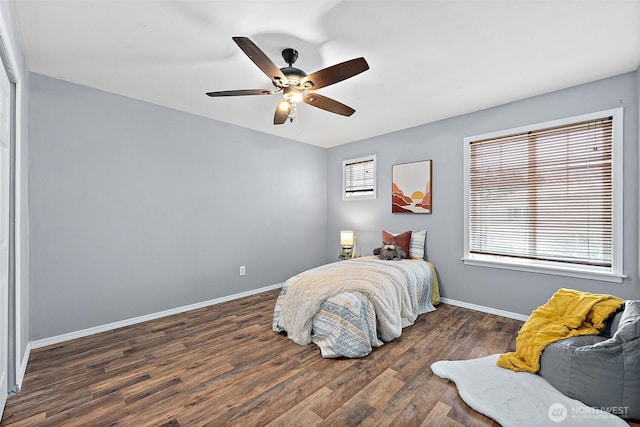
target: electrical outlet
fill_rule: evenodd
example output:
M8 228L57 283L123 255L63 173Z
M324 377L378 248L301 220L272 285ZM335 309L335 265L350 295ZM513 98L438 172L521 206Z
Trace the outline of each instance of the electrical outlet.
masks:
M240 266L239 272L240 276L244 276L246 273L246 271L245 266Z

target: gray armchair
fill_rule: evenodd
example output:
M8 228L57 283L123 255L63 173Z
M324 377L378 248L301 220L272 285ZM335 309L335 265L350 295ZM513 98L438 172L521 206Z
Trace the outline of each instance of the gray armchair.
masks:
M565 395L581 401L587 405L611 412L621 417L640 420L640 300L625 302L624 308L611 318L604 333L599 336L584 336L574 337L559 341L546 347L541 356L539 374Z

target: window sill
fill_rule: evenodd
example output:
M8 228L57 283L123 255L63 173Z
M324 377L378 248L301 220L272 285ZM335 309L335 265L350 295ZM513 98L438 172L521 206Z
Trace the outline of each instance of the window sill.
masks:
M585 269L535 264L527 264L520 262L511 262L507 260L471 258L463 256L462 260L466 266L468 265L495 268L554 275L572 277L584 279L604 281L618 283L622 283L622 280L627 277L626 275L607 272L590 271Z
M372 200L377 199L377 196L375 195L366 195L364 196L358 196L344 197L343 195L343 200L346 201L365 200Z

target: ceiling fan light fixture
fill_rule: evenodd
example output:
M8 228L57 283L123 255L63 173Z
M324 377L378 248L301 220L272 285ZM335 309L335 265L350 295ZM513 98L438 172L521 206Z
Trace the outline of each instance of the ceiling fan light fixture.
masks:
M286 99L282 99L278 104L278 106L279 110L284 111L289 111L289 110L291 107L290 102Z
M297 103L302 101L303 97L301 93L299 92L295 92L291 94L290 98L289 98L291 102Z
M283 95L285 99L292 103L297 103L302 101L303 97L301 91L295 88L290 86L290 87L285 88L283 92Z

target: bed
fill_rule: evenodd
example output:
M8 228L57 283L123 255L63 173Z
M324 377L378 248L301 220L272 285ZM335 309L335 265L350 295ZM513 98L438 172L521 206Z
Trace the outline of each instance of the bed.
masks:
M328 264L308 270L289 279L285 283L276 302L272 327L275 332L284 332L296 343L304 345L312 342L319 346L323 358L335 358L340 357L355 358L367 356L373 349L400 336L402 329L414 323L418 315L434 311L440 297L434 266L423 259L404 259L397 261L381 260L375 256L368 256Z

